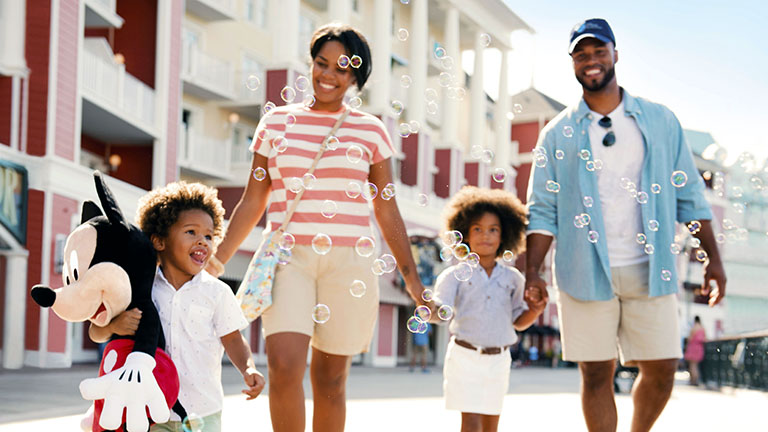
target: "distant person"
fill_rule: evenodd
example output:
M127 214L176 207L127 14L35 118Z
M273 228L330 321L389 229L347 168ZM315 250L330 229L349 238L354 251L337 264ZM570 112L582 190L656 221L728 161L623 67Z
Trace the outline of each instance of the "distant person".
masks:
M665 407L672 390L678 359L682 356L678 326L675 242L676 222L690 224L689 230L701 241L701 254L708 256L704 269L704 289L709 291L711 307L725 296L726 278L710 222L713 214L703 192L705 188L676 116L664 106L631 95L617 83L615 66L619 58L613 31L605 20L594 18L577 24L571 31L568 51L576 78L583 88L582 98L577 105L568 107L542 129L535 152L537 165L532 171L528 194L529 218L527 247L526 286L543 288L547 285L539 273L552 241L556 237L554 281L559 290L558 303L564 360L578 362L582 380L581 391L583 412L588 430L615 431L617 419L612 382L617 354L624 365L638 366L640 372L633 389L634 412L631 429L636 432L649 430ZM717 284L710 292L710 281Z
M511 358L508 348L518 340L515 330L522 331L529 327L543 311L547 302L546 288L533 287L524 293L524 278L518 270L497 260L507 250L517 253L523 249L526 220L524 207L517 197L507 191L464 187L450 201L444 211L444 224L447 231L458 231L461 235L469 250L479 255L479 264L469 272L470 265L465 262L447 268L438 276L435 287L434 306L451 307L453 314L449 326L452 337L448 345L444 365L443 388L447 409L462 411L461 431L476 431L493 432L497 430L504 397L508 389Z
M539 360L539 351L537 346L532 344L529 348L528 353L529 361L533 363Z
M428 322L426 331L414 333L412 336L412 353L410 363L409 371L413 372L417 362L420 363L422 372L427 373L429 372L427 365L427 359L429 352L429 340L432 333L432 327Z
M705 352L704 349L704 345L706 341L706 335L705 330L701 323L699 316L695 316L693 325L690 332L686 346L684 358L687 362L690 376L689 383L693 386L697 386L699 383L700 372L699 367L700 362L703 360Z

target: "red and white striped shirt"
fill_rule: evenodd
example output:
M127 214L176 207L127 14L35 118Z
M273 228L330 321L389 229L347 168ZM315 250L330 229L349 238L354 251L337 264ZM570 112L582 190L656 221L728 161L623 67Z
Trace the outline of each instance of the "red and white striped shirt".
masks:
M295 236L296 244L310 245L316 234L321 233L331 236L333 246L353 246L361 236L372 236L369 202L361 195L351 199L345 192L351 181L364 188L369 174L370 166L391 157L394 152L390 138L382 122L376 116L352 109L334 136L339 139L336 150L326 149L313 172L316 179L311 189L306 189L285 231ZM250 147L251 151L268 158L268 169L272 184L271 202L267 216L267 232L282 225L287 210L296 194L289 189L292 178L301 179L309 169L322 142L343 112L344 107L337 112L315 111L301 104L293 104L273 109L261 119ZM322 214L323 203L327 200L335 202L338 211L330 219ZM358 161L347 156L348 149L354 146L362 150L362 158ZM286 150L278 153L274 147L280 140L284 136Z

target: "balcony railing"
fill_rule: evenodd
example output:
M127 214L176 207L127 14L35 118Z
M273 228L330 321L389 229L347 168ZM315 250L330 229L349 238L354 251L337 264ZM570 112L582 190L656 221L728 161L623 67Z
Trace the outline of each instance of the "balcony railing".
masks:
M182 76L184 80L195 87L199 87L194 93L201 93L197 96L219 99L233 99L235 95L233 83L234 77L233 69L230 63L226 61L207 54L198 49L188 45L183 48L182 65Z
M83 55L83 93L98 102L114 110L116 114L151 131L155 130L155 97L154 90L125 71L125 65L117 64L106 58L104 48L99 46L101 41L94 41L87 41Z
M701 372L701 379L709 386L722 386L743 387L768 391L768 330L741 338L733 338L710 341L705 344L705 356L700 366Z
M180 139L180 147L179 164L184 168L217 178L230 178L231 146L228 139L220 139L209 137L189 131L182 126L179 133Z

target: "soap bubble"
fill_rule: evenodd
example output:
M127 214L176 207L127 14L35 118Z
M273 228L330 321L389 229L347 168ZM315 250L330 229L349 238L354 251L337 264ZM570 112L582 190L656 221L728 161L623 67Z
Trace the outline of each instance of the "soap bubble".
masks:
M443 305L439 307L437 312L438 316L441 320L450 320L453 316L453 309L451 306L447 305Z
M321 206L321 213L324 217L329 218L333 218L337 214L338 206L335 201L329 200L325 200Z
M346 153L347 160L351 163L355 164L361 161L363 156L363 152L362 148L354 144L347 148Z
M322 324L326 323L330 318L330 310L328 306L324 304L317 304L313 309L312 314L312 318L315 323Z
M429 307L424 305L419 305L421 306L416 307L413 316L417 318L423 322L428 322L431 317L431 311Z
M284 250L291 250L295 245L295 238L292 234L285 232L287 233L283 233L279 240L279 247Z
M350 293L353 297L360 298L366 293L367 288L365 282L358 280L354 280L350 287Z
M678 188L682 187L686 184L688 179L687 174L683 171L678 170L673 172L670 178L670 180L673 186Z
M331 250L332 244L331 238L328 235L321 233L316 234L311 243L312 248L314 252L320 255L325 255Z
M296 89L302 92L306 91L309 87L309 80L306 76L300 75L296 78L294 85Z
M423 301L428 302L432 301L434 296L434 292L430 289L429 288L425 288L422 292L421 297Z
M253 178L258 181L261 181L265 179L267 173L265 169L261 167L257 167L257 168L253 170Z
M470 252L470 251L469 247L465 244L461 243L453 248L453 255L456 259L461 260L465 260L468 256Z
M251 91L255 91L259 88L261 84L261 80L258 76L254 74L250 74L246 79L246 80L245 84L247 89Z
M348 197L354 199L361 195L362 189L361 185L357 182L352 181L348 183L347 187L345 188L345 192Z
M560 184L552 180L547 180L546 185L546 190L553 193L559 193L560 189Z
M452 247L462 242L463 237L460 231L456 230L451 230L453 231L448 231L444 232L441 236L441 241L445 246Z
M296 93L296 92L292 87L286 86L281 91L281 99L287 103L291 103L295 99Z
M355 109L359 109L362 104L362 100L360 97L354 96L356 97L351 98L349 102L349 104L350 108Z
M664 281L670 281L672 276L671 271L666 269L662 269L661 274L661 279Z
M375 243L373 239L366 236L364 236L359 238L356 242L355 247L356 253L362 257L368 257L372 255L375 249Z

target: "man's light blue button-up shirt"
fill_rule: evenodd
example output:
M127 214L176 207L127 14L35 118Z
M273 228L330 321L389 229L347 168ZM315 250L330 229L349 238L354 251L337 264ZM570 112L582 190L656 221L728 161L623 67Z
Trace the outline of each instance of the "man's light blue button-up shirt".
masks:
M577 106L567 108L545 126L541 132L537 146L543 148L548 158L547 165L532 169L528 192L529 222L528 231L543 230L552 233L557 240L554 271L557 286L575 298L583 300L609 300L614 296L606 241L601 237L594 244L588 240L588 232L593 229L602 237L605 232L600 200L595 198L592 208L584 207L583 196L598 197L597 174L586 169L587 162L579 157L579 152L585 149L592 153L588 132L590 111L583 98ZM670 249L675 233L675 221L686 223L693 220L712 220L712 213L703 193L705 186L696 168L681 126L674 114L665 106L634 97L622 89L625 114L635 120L643 136L645 151L638 192L645 191L649 197L647 203L639 205L647 244L654 245L654 253L649 256L649 296L660 296L677 292L677 278L675 268L675 256ZM671 177L674 171L684 171L688 180L683 187L672 186ZM574 225L574 217L582 213L588 213L591 219L588 227L578 228ZM559 183L559 193L548 192L546 185L549 180ZM659 222L658 231L648 230L648 222L654 219ZM653 193L651 187L654 183L661 186L661 193ZM663 269L671 272L670 280L662 280ZM557 150L564 151L564 159L558 160L555 156Z

